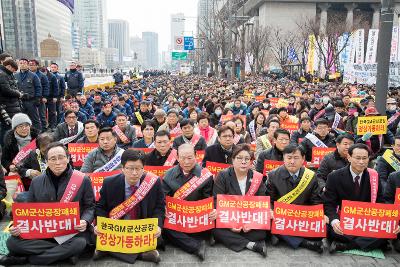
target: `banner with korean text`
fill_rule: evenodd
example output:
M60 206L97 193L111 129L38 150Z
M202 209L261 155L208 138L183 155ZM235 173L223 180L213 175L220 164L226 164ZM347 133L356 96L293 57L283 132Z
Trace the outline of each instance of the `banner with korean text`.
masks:
M178 231L186 233L195 233L205 231L214 228L214 222L209 220L209 214L213 209L213 197L197 201L190 201L180 200L172 197L166 196L166 217L164 223L164 228Z
M270 171L274 169L279 167L285 163L283 161L269 160L265 160L264 162L264 166L263 173L265 177L268 173Z
M98 201L100 197L100 190L102 187L104 179L111 176L116 175L121 173L121 171L119 170L113 170L115 171L106 172L102 172L92 173L88 174L91 180L93 189L95 196L95 200Z
M336 149L337 148L325 147L312 147L312 158L311 163L317 166L319 166L323 158L328 154L335 151Z
M146 172L150 172L156 175L162 179L166 172L167 171L175 166L150 166L146 165L145 164L144 169Z
M395 204L399 205L400 203L400 188L396 188L395 197L394 204Z
M217 195L217 211L218 215L216 224L217 228L240 228L269 230L271 217L270 214L270 196L250 196L228 195Z
M218 173L223 170L230 167L231 165L229 164L221 163L206 161L206 168L213 174L214 178L215 179Z
M300 128L299 127L298 123L294 122L283 122L281 126L282 129L285 129L291 133L289 134L294 134L292 133L296 131Z
M21 230L21 238L26 239L38 239L51 238L76 233L78 232L73 228L80 223L79 203L75 202L63 203L56 202L52 203L12 203L13 225L18 226Z
M272 225L272 233L276 234L293 236L312 237L326 237L326 225L324 217L323 205L316 205L310 206L296 205L278 202L274 202L274 219Z
M72 163L74 167L80 167L82 166L85 159L89 152L90 152L99 146L98 145L97 143L68 143L68 150L71 157Z
M125 253L140 253L155 250L157 246L157 239L155 236L158 230L158 218L152 218L137 220L117 220L101 217L97 217L97 230L99 233L96 244L96 249L102 251Z
M400 206L393 204L387 204L363 202L359 202L344 200L343 199L340 216L340 221L343 232L346 235L379 238L386 238L393 239L397 237L393 232L397 229L398 226Z
M387 117L385 116L371 116L369 117L358 117L357 128L357 135L363 135L368 132L372 133L373 135L377 135L386 134L387 132Z
M200 164L201 164L204 158L205 154L205 150L200 150L196 151L196 161Z

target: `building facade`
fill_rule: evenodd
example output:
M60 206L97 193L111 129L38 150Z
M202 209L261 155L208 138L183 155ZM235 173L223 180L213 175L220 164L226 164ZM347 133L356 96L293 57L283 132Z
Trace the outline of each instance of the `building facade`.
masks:
M175 42L175 38L179 36L183 36L184 35L185 27L185 18L183 13L179 13L175 14L171 14L170 27L171 34L170 39L170 49L173 50L174 48Z
M159 57L158 38L158 34L154 32L142 32L142 40L144 41L146 49L146 58L145 56L146 62L145 69L157 69L159 66Z
M108 47L110 48L114 48L118 49L118 60L121 64L123 61L124 57L128 57L130 55L129 42L129 24L127 21L123 20L118 20L112 19L114 20L108 20Z
M137 36L130 38L130 45L131 55L133 59L133 64L135 67L139 67L139 69L143 68L143 67L148 65L146 59L146 45L145 41L141 38Z

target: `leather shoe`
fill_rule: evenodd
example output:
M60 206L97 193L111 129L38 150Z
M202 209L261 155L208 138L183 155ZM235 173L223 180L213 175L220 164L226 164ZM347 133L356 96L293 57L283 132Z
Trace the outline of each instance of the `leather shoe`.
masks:
M69 259L70 264L72 265L76 265L78 262L78 257L76 256L71 256Z
M400 240L398 239L397 239L392 242L393 248L396 250L394 251L400 252Z
M209 242L210 246L214 246L216 242L214 237L212 233L210 236Z
M334 253L338 251L344 251L354 249L355 247L349 243L343 243L335 241L333 241L330 246L329 251L330 253Z
M93 256L93 261L96 261L102 258L104 258L107 254L107 252L96 250L95 249Z
M150 262L159 263L161 259L158 251L157 250L154 250L150 251L141 253L141 257L140 258L141 260Z
M320 254L322 254L324 250L323 249L323 245L322 241L316 241L304 240L301 244L300 246L316 252Z
M256 242L253 248L253 252L254 251L262 255L264 258L267 257L267 250L266 245L264 241L260 241L262 242Z
M0 265L6 266L15 265L23 265L27 263L28 263L27 257L20 257L8 255L7 255L0 257Z
M277 246L279 242L279 238L275 235L271 235L271 245L273 246Z
M202 240L200 244L199 250L194 254L201 260L199 261L204 261L205 259L205 253L206 247L205 240Z

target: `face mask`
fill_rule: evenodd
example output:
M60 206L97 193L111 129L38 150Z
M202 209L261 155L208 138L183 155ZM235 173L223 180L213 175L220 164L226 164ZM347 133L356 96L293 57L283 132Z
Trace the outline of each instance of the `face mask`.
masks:
M324 96L323 101L323 103L326 104L328 104L330 99L329 98L325 98Z
M395 105L389 105L388 108L389 111L395 111L397 108L397 106Z
M357 109L356 108L350 108L348 112L348 115L351 115L349 116L353 115L355 114L353 113L357 112Z
M222 111L220 110L215 110L215 114L218 116L222 114Z

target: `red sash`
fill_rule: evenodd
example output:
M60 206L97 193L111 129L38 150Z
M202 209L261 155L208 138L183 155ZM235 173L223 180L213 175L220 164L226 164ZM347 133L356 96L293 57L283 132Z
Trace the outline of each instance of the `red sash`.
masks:
M208 139L205 141L208 143L214 135L215 129L211 127L208 128L210 128L209 131Z
M379 181L379 177L377 171L373 169L367 168L370 178L371 198L371 203L376 203L378 189Z
M252 179L251 184L246 194L246 196L254 196L258 190L261 183L263 179L263 174L260 173L256 171L253 171L253 175Z
M147 173L144 179L141 183L139 187L136 191L136 192L123 202L110 211L109 216L112 219L119 219L126 215L129 212L138 204L142 201L152 188L158 179L158 176L157 176L150 172L147 172Z
M177 151L176 149L172 149L168 157L163 166L173 166L177 158Z
M178 123L175 128L170 131L170 135L173 136L177 136L182 134L181 127L180 129L180 124Z
M387 124L389 125L393 123L400 115L400 112L398 112L395 114L390 118L388 120Z
M192 136L192 140L191 138L190 142L193 146L194 148L198 142L199 141L201 136L197 134L195 134Z
M121 130L116 124L112 129L113 129L113 130L117 135L123 143L129 143L130 141L130 140Z
M20 162L28 156L30 152L36 149L36 140L33 140L27 145L22 148L15 157L12 162L13 162L14 165L18 164ZM3 153L5 152L4 150Z
M235 145L238 144L239 140L240 142L240 135L236 135L235 134L234 139L233 141Z
M78 191L81 186L84 179L85 174L79 171L74 170L66 188L66 189L60 201L62 203L67 203L72 201L76 195Z
M183 200L193 192L201 185L212 176L212 174L207 168L203 168L201 172L201 174L200 178L196 177L197 176L193 177L175 192L174 197L178 199Z

